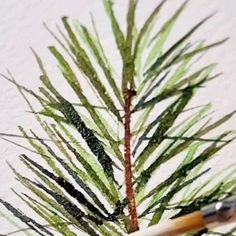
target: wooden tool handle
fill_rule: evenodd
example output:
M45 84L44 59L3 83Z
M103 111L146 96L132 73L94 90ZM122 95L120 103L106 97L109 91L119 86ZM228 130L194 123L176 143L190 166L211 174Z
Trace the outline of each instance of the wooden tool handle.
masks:
M205 225L202 213L200 211L196 211L196 212L183 216L173 220L170 220L148 228L145 230L136 232L130 235L131 236L174 236L189 232L198 231L205 228Z
M196 211L187 215L165 222L159 224L148 228L142 231L139 231L132 234L129 236L173 236L179 235L190 232L195 232L207 228L213 228L220 225L236 221L236 196L232 196L230 197L202 208L201 211Z

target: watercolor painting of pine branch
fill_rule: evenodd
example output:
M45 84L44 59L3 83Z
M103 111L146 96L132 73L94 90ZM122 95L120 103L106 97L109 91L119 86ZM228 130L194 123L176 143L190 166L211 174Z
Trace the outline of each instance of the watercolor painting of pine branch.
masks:
M59 29L59 34L54 32L45 24L47 30L61 47L50 46L49 50L59 65L60 72L76 97L76 101L67 99L52 81L39 54L32 50L41 71L39 93L18 83L10 72L1 76L14 84L27 103L42 129L46 132L48 138L42 138L28 127L19 127L20 135L28 141L30 146L24 147L33 154L20 154L20 161L36 176L32 179L19 172L13 163L8 163L18 180L28 191L21 193L12 190L22 201L38 215L37 220L1 198L0 202L10 213L0 213L19 229L5 235L60 235L71 236L80 235L81 231L89 235L122 236L160 222L164 219L177 217L198 209L210 203L234 193L236 188L236 166L232 165L215 173L208 164L220 151L234 140L235 134L231 129L216 135L211 134L233 117L234 111L217 120L211 120L211 105L190 106L192 98L212 80L216 79L221 74L214 74L215 63L208 64L196 70L191 69L200 55L224 43L228 39L222 39L212 43L207 43L203 40L195 44L190 41L192 35L213 16L208 16L195 25L173 44L167 48L166 43L188 1L184 2L168 20L156 32L157 18L168 0L162 0L148 17L140 30L136 25L137 0L128 0L127 29L122 29L114 11L112 1L104 0L103 4L110 23L117 49L121 57L122 68L120 72L116 71L101 39L93 17L91 17L92 29L66 17L62 17L63 29ZM172 160L177 160L175 167L164 179L160 178L161 166L167 166ZM82 83L84 78L90 86L94 96L87 95ZM35 110L32 99L36 99L41 107L41 111ZM15 216L25 226L19 226L14 220ZM218 234L215 232L201 232L196 235L207 234ZM233 229L226 235L233 235Z

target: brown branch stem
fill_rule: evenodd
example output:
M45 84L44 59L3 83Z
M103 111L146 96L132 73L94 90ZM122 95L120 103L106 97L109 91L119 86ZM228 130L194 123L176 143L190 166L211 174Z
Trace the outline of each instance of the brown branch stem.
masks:
M131 109L132 97L136 95L136 92L133 90L127 90L125 93L125 104L124 108L125 114L124 119L125 117L125 142L124 146L125 170L125 177L126 195L128 202L128 207L129 215L131 226L131 231L133 232L139 230L139 228L137 210L135 199L135 195L133 185L133 176L131 160L131 140L132 136L131 131L130 125L131 127Z

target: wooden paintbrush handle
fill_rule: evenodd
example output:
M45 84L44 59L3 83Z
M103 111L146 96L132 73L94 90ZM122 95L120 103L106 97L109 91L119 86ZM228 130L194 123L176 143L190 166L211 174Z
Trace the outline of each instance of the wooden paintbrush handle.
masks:
M130 235L135 236L165 236L180 235L187 232L191 232L200 230L205 228L204 220L201 212L199 211L180 217L176 219L167 221L154 226L152 226L148 228L144 231L139 231L132 234Z
M130 236L170 236L179 235L190 232L195 232L207 228L213 228L220 225L224 224L229 223L236 220L236 196L232 196L216 203L211 204L201 209L201 211L196 211L187 215L152 226L142 231L135 232Z

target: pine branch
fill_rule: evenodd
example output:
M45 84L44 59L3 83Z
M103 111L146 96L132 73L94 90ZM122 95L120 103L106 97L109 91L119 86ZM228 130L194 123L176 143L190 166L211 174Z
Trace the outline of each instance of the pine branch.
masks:
M124 106L125 114L125 143L124 147L125 165L125 177L126 193L130 218L131 224L131 231L133 232L139 230L138 217L137 212L137 208L135 199L135 195L133 185L133 173L131 161L131 132L130 128L131 122L131 102L134 95L135 97L135 91L131 90L127 90L125 96L125 108Z
M56 34L44 23L44 27L58 44L58 48L50 45L49 50L56 60L62 77L76 97L77 101L68 99L58 88L49 75L43 61L35 51L31 48L40 70L39 78L41 82L37 92L33 91L17 82L10 72L6 75L0 74L6 80L15 86L29 107L29 113L33 115L44 132L44 138L35 133L27 134L31 127L23 128L19 126L21 134L15 134L0 132L0 138L38 156L41 160L31 158L26 154L20 154L20 160L26 169L30 170L36 179L29 179L8 164L20 184L35 195L13 192L47 224L41 224L1 198L0 203L27 227L9 233L4 236L31 231L35 234L43 236L53 235L53 230L64 236L76 236L78 229L92 236L121 236L139 230L141 221L147 220L147 226L158 223L168 210L173 218L189 213L226 196L236 193L235 166L221 170L212 176L208 173L204 182L200 183L198 179L212 168L206 168L206 164L235 139L235 134L232 130L220 132L213 136L210 133L231 119L236 111L229 113L215 121L211 122L210 116L212 112L210 104L193 108L191 102L198 90L206 87L207 83L221 75L213 72L217 63L209 63L195 71L192 69L204 53L224 43L228 38L207 45L204 38L195 43L191 42L192 35L214 15L207 16L191 28L168 48L167 41L173 30L178 19L189 1L184 1L174 13L158 28L155 22L168 0L160 1L143 23L140 29L136 24L138 0L129 0L126 18L126 29L119 23L112 0L102 0L109 19L116 45L121 61L121 69L115 71L104 44L101 39L92 16L92 30L86 25L71 20L67 17L62 17L63 29L56 26ZM182 159L165 179L158 179L156 173L161 165L166 165L176 157ZM26 139L30 146L16 142L7 138ZM87 81L93 96L84 87L83 81L78 75ZM223 235L217 232L201 231L194 235L201 235L208 233ZM156 184L150 189L146 188L153 178ZM33 101L37 102L40 108L34 109ZM224 235L232 235L235 229L233 229ZM118 174L123 173L123 179L118 179Z

